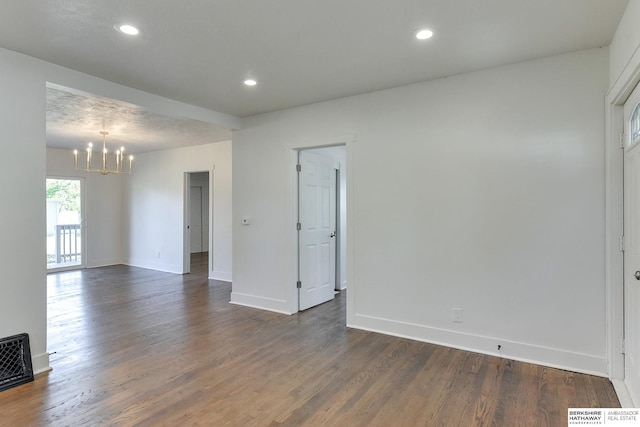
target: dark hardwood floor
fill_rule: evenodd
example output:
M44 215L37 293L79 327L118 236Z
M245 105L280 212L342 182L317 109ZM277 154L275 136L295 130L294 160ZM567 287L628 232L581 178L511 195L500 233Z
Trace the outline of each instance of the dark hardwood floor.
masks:
M619 405L611 384L607 379L512 361L345 327L345 295L337 295L336 300L292 317L228 304L231 286L196 274L176 275L123 266L100 268L48 275L49 313L49 347L53 372L38 376L34 382L0 392L0 426L389 426L566 426L568 407L615 407Z
M208 277L209 272L208 265L208 260L209 252L201 252L199 253L192 253L190 256L190 273L193 274Z

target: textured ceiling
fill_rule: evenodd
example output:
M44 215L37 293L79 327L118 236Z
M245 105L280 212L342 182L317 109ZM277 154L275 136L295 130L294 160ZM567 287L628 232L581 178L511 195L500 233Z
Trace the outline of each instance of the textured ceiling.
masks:
M155 113L134 105L58 88L47 87L46 113L47 117L47 146L57 148L83 148L90 142L98 142L103 139L99 132L105 130L109 132L107 142L111 147L125 145L128 152L135 153L230 140L232 135L230 130L217 127L210 124L190 119L171 117Z
M241 117L478 70L561 53L609 45L628 0L224 0L154 1L124 0L5 0L0 7L0 46L129 87L221 113ZM158 117L130 106L120 106L124 111L108 116L104 110L112 111L105 99L93 103L96 113L92 118L82 118L85 108L68 115L55 113L57 108L71 110L72 99L57 93L55 102L64 101L63 105L50 105L52 144L65 144L71 136L62 128L89 127L90 122L102 129L102 120L115 137L125 129L149 147L157 141L159 147L172 140L202 141L202 125L180 121ZM139 26L140 36L131 37L114 30L114 25L126 22ZM436 32L432 39L421 43L413 37L415 28L429 26ZM259 85L249 88L241 83L248 77L257 79ZM174 135L169 134L174 126L182 130ZM166 132L152 133L162 127Z

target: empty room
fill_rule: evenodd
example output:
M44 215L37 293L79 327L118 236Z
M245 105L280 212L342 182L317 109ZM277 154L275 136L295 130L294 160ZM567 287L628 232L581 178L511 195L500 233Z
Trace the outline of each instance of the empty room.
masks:
M2 267L0 325L0 407L4 425L198 425L261 426L567 425L588 412L640 407L640 213L640 186L635 164L640 147L640 0L489 1L301 1L91 2L29 0L2 5L0 16L0 124L5 152L1 166Z

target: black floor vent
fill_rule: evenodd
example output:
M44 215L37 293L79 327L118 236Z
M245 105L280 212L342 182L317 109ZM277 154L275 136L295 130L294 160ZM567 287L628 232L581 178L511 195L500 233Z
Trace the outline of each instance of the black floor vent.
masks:
M25 333L0 339L0 391L11 388L34 380L30 351L29 335Z

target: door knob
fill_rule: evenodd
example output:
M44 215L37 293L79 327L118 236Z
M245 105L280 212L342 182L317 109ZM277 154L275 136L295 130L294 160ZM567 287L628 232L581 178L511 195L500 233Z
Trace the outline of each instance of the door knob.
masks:
M336 232L335 231L331 233L330 237L332 238L336 236ZM638 280L640 280L640 272L638 272Z
M635 280L640 280L640 271L636 271L634 275L634 277L637 279Z

